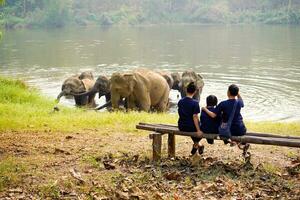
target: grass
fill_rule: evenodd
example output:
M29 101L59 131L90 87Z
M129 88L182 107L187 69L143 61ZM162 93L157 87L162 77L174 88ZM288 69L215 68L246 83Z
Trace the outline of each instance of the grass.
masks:
M43 185L39 188L40 192L40 196L45 199L48 198L55 199L59 199L60 195L60 191L59 188L55 182L50 182L50 183Z
M111 113L107 112L97 112L81 109L61 107L59 112L53 112L53 107L56 105L54 101L40 95L39 91L28 87L25 83L19 80L13 80L9 78L0 77L0 131L30 131L65 132L78 132L88 130L103 130L108 133L113 132L129 132L140 133L135 129L135 125L139 122L160 123L167 123L176 124L178 116L175 114L164 114L137 112L123 113L125 112L115 112ZM245 122L249 131L262 132L267 132L285 135L300 135L300 123L298 122L285 123L265 122Z
M4 190L7 187L16 185L21 182L21 175L20 175L24 170L24 166L16 162L16 160L10 157L3 159L1 159L0 164L0 192Z
M166 114L154 114L134 112L129 113L119 112L110 113L108 112L97 112L80 109L61 107L59 112L53 112L53 108L56 103L40 95L38 91L27 87L22 81L16 80L12 80L8 78L0 77L0 131L17 130L21 130L56 131L63 132L78 131L88 129L101 129L110 128L121 131L135 131L135 126L139 121L152 122L176 123L176 115Z

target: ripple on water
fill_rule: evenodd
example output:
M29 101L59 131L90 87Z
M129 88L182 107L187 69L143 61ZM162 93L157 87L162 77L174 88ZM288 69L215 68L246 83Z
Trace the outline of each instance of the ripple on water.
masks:
M252 77L254 76L247 77L243 76L242 78L238 76L230 75L214 74L212 78L208 73L205 86L202 97L202 102L204 102L205 98L208 94L216 94L221 100L226 98L226 91L228 86L232 83L238 83L243 97L245 102L245 107L243 110L243 114L246 119L257 120L299 120L300 116L300 112L297 108L300 100L291 101L291 95L299 95L299 91L295 91L291 85L291 82L287 80L282 81L278 78L272 78L260 76Z
M258 74L250 73L241 73L240 69L237 70L231 69L230 73L205 72L204 66L200 66L194 67L196 71L203 71L202 75L204 76L205 84L201 98L200 106L205 106L205 100L206 96L213 94L217 96L219 101L227 99L226 92L229 84L235 83L239 85L246 107L242 109L243 117L248 120L266 120L281 121L300 120L300 111L298 108L300 101L300 92L299 88L300 79L291 74L295 72L299 74L299 70L287 70L287 74L280 73L272 75L262 73ZM30 85L39 88L45 95L54 99L60 91L62 82L68 77L73 74L88 70L93 71L96 77L101 74L110 75L122 66L122 71L129 71L139 67L145 67L145 64L135 61L130 64L122 65L118 63L106 64L99 64L95 67L91 66L76 66L60 68L58 67L47 67L36 65L29 68L9 68L1 69L1 74L12 75L18 77L22 76ZM150 66L151 69L158 69L176 71L181 71L189 65L163 62L161 64ZM74 106L74 100L62 98L61 105ZM179 93L175 91L171 91L170 96L173 102L177 102ZM97 99L97 104L104 104L104 98ZM217 70L221 65L214 65ZM171 112L177 112L176 108Z

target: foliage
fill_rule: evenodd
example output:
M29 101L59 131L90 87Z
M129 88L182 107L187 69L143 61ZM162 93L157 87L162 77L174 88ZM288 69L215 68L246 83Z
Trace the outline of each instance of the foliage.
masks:
M1 23L8 28L37 26L38 27L60 27L74 24L83 26L91 24L106 26L124 24L128 25L149 24L188 23L222 23L226 24L231 23L261 23L284 24L300 24L300 2L289 0L280 1L276 0L230 0L221 0L219 1L211 0L117 0L113 1L105 0L98 1L92 0L6 0L6 7L0 9L0 12L4 14L4 22Z

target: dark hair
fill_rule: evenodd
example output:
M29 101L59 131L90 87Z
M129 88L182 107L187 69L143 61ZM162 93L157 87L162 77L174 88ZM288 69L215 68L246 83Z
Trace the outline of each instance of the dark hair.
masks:
M207 95L206 102L207 106L216 106L218 102L218 100L216 96L214 95L209 95L208 97Z
M237 85L233 84L229 86L228 89L229 92L231 96L237 96L239 92L239 87Z
M196 89L196 86L194 82L192 82L188 84L187 89L187 93L192 94L196 91L197 87Z

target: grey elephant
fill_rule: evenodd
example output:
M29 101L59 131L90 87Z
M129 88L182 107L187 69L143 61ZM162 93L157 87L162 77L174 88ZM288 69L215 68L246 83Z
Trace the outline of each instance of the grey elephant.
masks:
M204 85L203 77L195 72L190 70L183 72L179 80L179 82L177 78L174 82L173 88L178 90L180 93L182 98L186 96L186 90L189 83L193 82L196 84L197 88L196 94L192 97L195 99L199 101L200 100L200 96L202 92ZM177 73L176 76L178 79L178 75ZM173 75L174 77L175 75L175 74Z
M97 92L100 99L103 96L105 96L106 103L103 105L99 106L94 110L100 110L106 108L109 110L111 110L112 106L111 100L110 81L111 80L107 77L102 75L100 75L97 79L92 89L84 93L78 94L73 95L78 97L89 96L95 96ZM126 109L126 98L124 101L122 100L121 99L119 103L122 107L123 105Z
M94 97L94 95L84 96L77 96L75 95L80 94L89 91L94 87L95 81L93 80L93 76L91 72L84 72L79 75L74 75L66 79L62 85L61 91L59 95L57 97L57 102L59 102L61 97L64 96L74 96L75 104L78 106L84 106L86 105L91 106L95 106Z
M120 100L126 97L127 101L127 105L128 109L136 109L148 112L151 108L160 112L164 112L167 108L170 88L166 80L159 74L150 70L143 69L139 69L129 73L114 73L111 78L111 95L112 105L113 109L118 109Z
M170 89L172 89L174 84L174 80L172 74L168 72L164 71L157 71L157 73L161 75L167 82L169 86Z
M171 89L176 90L180 91L178 90L180 90L179 86L180 80L181 82L181 77L182 77L180 73L176 72L172 72L171 75L173 81L173 85L172 85Z

